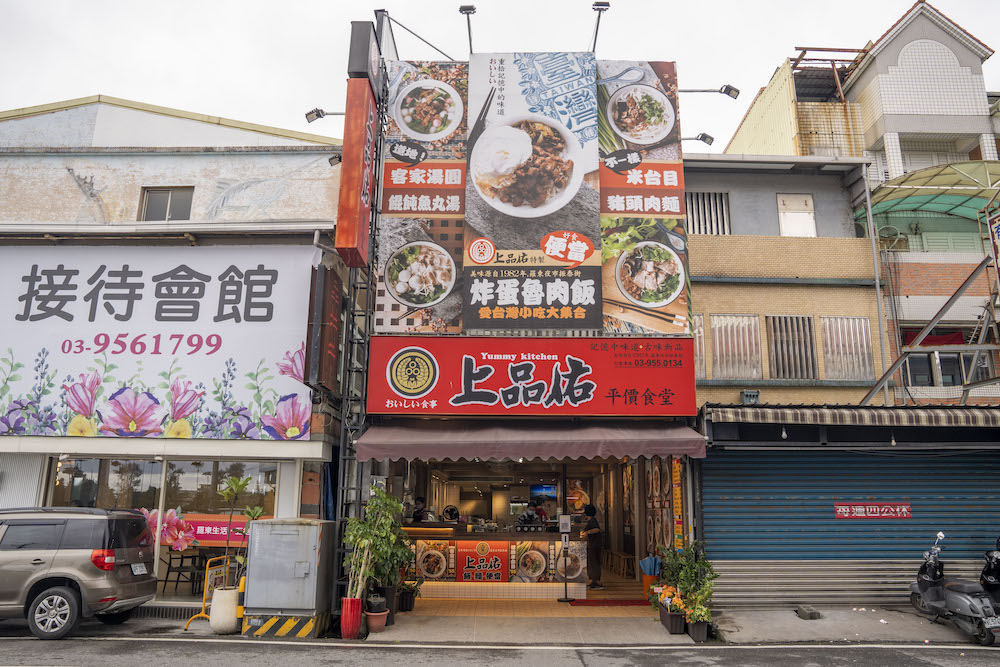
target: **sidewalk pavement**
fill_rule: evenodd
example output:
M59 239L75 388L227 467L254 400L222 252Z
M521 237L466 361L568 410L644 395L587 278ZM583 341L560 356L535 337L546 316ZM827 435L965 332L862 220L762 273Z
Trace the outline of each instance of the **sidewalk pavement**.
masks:
M934 623L914 611L903 608L890 609L875 607L846 608L842 607L827 608L817 607L824 618L813 620L802 620L791 607L787 610L759 610L723 611L715 615L719 637L723 641L734 644L757 643L823 642L961 643L968 642L967 638L948 623Z

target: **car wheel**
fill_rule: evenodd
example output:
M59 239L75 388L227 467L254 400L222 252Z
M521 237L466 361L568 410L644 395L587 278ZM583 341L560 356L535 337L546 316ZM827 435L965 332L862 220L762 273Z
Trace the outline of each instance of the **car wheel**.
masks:
M68 587L59 586L47 589L38 595L28 608L27 618L31 632L40 639L60 639L74 630L80 619L80 604L78 594Z
M96 618L103 623L109 625L119 625L129 620L132 617L134 610L132 609L120 612L107 614L97 614Z

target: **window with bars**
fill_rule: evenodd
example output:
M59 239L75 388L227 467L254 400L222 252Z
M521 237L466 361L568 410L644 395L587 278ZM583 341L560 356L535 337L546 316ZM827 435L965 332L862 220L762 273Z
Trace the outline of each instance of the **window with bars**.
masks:
M714 378L756 379L762 377L759 316L754 315L710 315L710 325L713 353L712 374Z
M766 316L766 322L768 337L769 362L770 378L775 379L814 379L818 378L815 338L812 317L806 316Z
M702 234L725 235L731 234L729 207L729 194L724 192L693 192L687 191L685 195L687 222L687 230L689 234Z
M874 372L870 324L870 319L863 317L855 317L825 316L821 318L825 379L846 380L865 380L874 379Z
M705 351L704 328L704 316L700 314L694 314L692 322L695 356L695 367L696 379L706 379Z

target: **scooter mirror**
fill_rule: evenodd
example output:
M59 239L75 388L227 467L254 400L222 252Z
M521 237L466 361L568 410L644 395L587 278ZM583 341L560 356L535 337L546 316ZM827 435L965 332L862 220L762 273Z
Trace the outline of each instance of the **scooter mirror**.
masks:
M939 531L937 534L937 539L939 539L940 540L945 538L945 534L944 533Z

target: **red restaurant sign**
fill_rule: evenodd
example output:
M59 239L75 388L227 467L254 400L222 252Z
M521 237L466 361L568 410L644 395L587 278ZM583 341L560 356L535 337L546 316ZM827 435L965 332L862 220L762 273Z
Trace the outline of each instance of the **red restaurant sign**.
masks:
M509 542L503 541L457 541L456 580L460 582L508 582L508 564Z
M868 502L870 503L854 503L834 504L835 517L839 519L911 519L912 515L910 504L906 503Z
M379 131L375 99L368 79L352 78L347 81L347 95L337 222L335 236L335 247L348 267L366 267L369 253L369 240L371 213L375 188L376 146Z
M515 416L546 415L658 417L696 415L693 339L687 338L527 338L378 336L371 338L368 396L368 413L379 414L422 415L494 415Z

